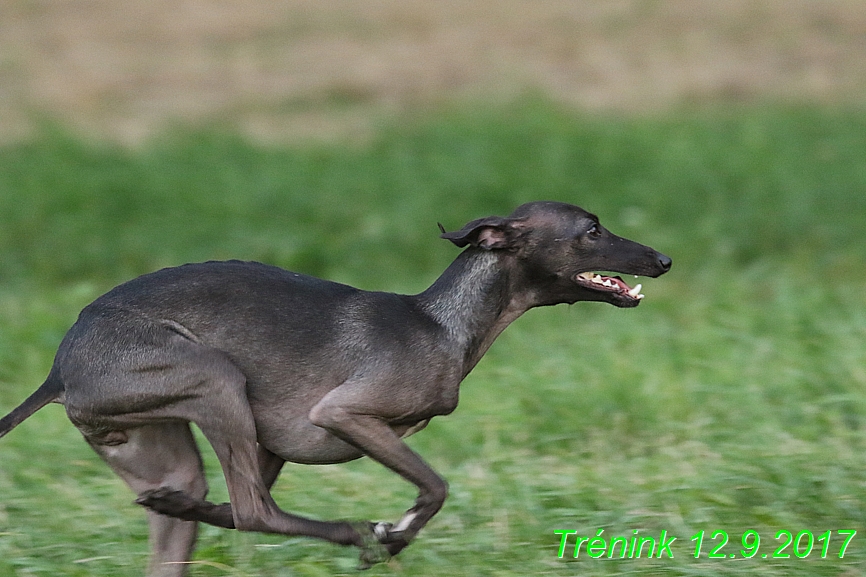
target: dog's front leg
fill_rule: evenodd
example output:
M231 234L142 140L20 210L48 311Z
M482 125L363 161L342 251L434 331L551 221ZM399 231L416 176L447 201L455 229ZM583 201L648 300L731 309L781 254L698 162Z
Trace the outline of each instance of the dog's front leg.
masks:
M439 510L445 501L448 490L447 483L417 454L408 447L382 417L367 412L361 412L359 408L341 403L344 399L337 388L314 406L309 415L310 421L358 448L370 457L417 486L420 492L414 504L394 526L383 524L377 525L376 536L385 545L389 554L393 555L401 551Z

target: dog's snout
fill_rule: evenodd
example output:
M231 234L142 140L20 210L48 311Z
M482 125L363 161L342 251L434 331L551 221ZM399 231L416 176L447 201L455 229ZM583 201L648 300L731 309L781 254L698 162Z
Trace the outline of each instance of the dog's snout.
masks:
M664 254L657 253L658 257L658 262L663 272L669 271L672 265L672 259Z

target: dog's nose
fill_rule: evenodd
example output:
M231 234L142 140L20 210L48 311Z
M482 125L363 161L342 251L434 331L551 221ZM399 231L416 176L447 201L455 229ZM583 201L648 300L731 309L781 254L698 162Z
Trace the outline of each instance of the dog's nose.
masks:
M658 253L658 261L663 271L665 272L669 271L672 265L672 259L664 254Z

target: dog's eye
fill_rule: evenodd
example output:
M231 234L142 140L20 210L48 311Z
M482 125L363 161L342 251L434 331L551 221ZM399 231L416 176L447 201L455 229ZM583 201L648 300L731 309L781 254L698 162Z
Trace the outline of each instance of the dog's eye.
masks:
M588 231L588 234L594 237L598 237L602 235L600 228L598 224L593 224Z

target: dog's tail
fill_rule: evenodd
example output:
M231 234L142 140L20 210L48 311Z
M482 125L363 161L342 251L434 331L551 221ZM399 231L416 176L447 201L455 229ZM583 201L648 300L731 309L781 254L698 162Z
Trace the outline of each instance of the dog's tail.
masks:
M62 394L65 388L61 380L52 372L44 383L21 404L0 420L0 439L23 421L28 418L40 409L51 402L57 400Z

